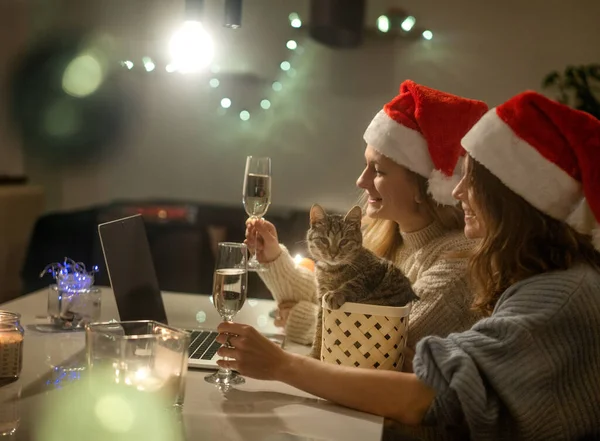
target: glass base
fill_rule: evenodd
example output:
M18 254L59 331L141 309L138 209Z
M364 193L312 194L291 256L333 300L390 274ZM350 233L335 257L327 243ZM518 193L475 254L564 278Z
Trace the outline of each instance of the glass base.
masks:
M233 372L226 373L222 373L220 370L204 378L206 382L217 385L222 385L226 386L244 384L245 382L245 378Z
M252 259L248 261L247 267L248 271L258 272L262 272L267 270L267 268L257 260L252 260Z

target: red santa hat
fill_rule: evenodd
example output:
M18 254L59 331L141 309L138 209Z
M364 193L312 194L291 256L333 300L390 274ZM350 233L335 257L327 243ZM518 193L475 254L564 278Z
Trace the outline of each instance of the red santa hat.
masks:
M594 246L600 250L600 233L598 227L600 216L600 121L589 114L573 109L549 99L535 92L528 91L516 96L486 114L462 140L462 145L471 156L487 168L509 188L539 210L554 218L568 223L581 233L593 235Z
M458 202L452 196L452 191L460 179L459 159L465 154L459 141L489 108L484 102L459 97L420 85L410 80L405 80L400 87L400 93L376 115L366 130L364 137L365 141L382 154L395 162L428 179L429 192L438 203L446 205L454 205Z

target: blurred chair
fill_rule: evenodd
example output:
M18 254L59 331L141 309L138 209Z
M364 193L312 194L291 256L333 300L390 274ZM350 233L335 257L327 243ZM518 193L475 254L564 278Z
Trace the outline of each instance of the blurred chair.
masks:
M0 304L19 296L22 291L21 275L20 273L35 222L44 208L44 194L41 187L26 185L2 185L0 189Z

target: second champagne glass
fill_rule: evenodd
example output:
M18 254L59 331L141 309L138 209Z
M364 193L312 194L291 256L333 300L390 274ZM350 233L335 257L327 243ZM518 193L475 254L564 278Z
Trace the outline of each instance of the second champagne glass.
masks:
M244 304L247 296L247 246L242 243L223 242L218 244L217 256L213 282L213 304L224 321L231 321ZM241 384L245 382L244 378L230 369L220 368L217 372L205 377L205 381L214 384L226 386Z
M271 159L267 157L259 157L247 156L243 189L243 202L247 215L254 219L260 219L265 215L271 202ZM253 271L261 271L265 269L257 260L255 251L248 263L248 270Z

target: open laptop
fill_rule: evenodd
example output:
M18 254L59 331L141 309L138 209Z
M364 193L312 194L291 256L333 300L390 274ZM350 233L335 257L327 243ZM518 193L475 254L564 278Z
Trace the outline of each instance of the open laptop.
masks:
M105 223L98 225L99 235L109 278L114 294L121 321L140 320L154 320L162 323L168 324L165 310L143 221L141 214ZM191 367L213 369L218 369L216 361L220 358L216 353L221 346L215 339L218 335L215 329L186 330L191 333L188 365ZM283 346L282 336L268 336L274 341Z

